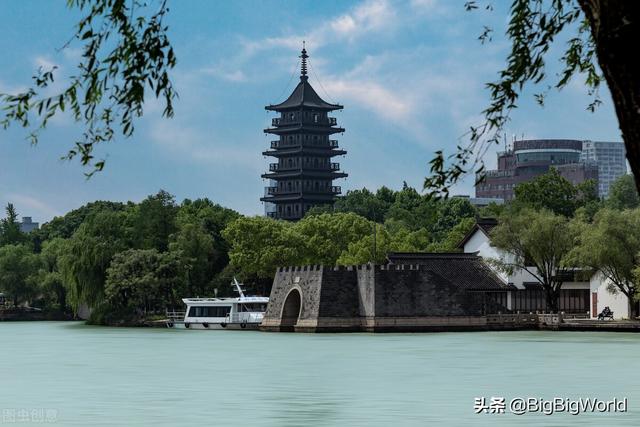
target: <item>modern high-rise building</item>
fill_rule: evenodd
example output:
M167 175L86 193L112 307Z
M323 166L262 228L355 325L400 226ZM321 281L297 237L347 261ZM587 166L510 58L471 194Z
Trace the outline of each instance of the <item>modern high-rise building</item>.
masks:
M270 184L265 190L265 195L260 200L266 203L266 214L271 217L280 219L295 220L301 219L309 209L315 206L332 204L342 188L333 185L333 179L347 177L346 173L340 171L340 164L331 161L334 156L345 155L346 151L339 148L337 140L330 138L333 134L345 132L343 128L337 126L336 118L328 116L331 111L341 110L344 106L329 103L321 99L308 81L307 70L307 51L303 48L301 56L302 63L300 81L289 98L280 104L265 106L266 110L279 112L279 117L272 119L272 127L264 130L265 133L277 135L278 139L270 142L270 150L264 151L262 155L274 157L278 162L269 164L269 172L261 176L270 180Z
M620 142L592 141L587 140L582 143L581 161L586 162L592 162L598 165L598 188L600 197L608 197L610 186L616 179L627 173L626 153L624 143Z

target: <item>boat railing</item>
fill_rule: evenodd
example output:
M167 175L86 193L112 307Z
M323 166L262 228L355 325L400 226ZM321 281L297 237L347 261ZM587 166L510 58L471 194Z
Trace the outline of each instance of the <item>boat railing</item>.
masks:
M252 322L261 321L265 313L259 312L243 312L239 313L230 314L226 317L229 319L229 323L241 323L245 321Z
M186 312L184 311L173 311L167 310L166 312L166 316L168 320L173 321L183 321L185 317Z

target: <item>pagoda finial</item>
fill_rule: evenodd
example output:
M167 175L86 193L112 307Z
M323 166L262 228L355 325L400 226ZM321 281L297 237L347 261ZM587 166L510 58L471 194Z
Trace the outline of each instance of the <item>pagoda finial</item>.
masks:
M301 64L301 77L300 75L301 80L305 80L308 78L307 75L307 59L308 57L307 52L305 46L305 41L303 41L303 48L301 52L300 58L302 59Z

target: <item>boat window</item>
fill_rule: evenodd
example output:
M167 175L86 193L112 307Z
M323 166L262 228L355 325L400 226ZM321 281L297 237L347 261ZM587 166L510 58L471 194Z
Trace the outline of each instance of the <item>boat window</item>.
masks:
M229 313L232 307L228 306L204 306L198 307L194 306L189 309L189 317L226 317Z

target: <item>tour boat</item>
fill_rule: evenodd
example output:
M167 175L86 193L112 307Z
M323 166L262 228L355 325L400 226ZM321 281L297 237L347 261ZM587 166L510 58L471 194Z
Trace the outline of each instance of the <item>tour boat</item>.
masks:
M238 293L239 297L223 298L186 298L182 299L186 306L186 312L167 312L167 326L171 328L200 329L257 329L262 321L269 299L268 297L250 296L245 296L242 286L234 277L232 285Z

